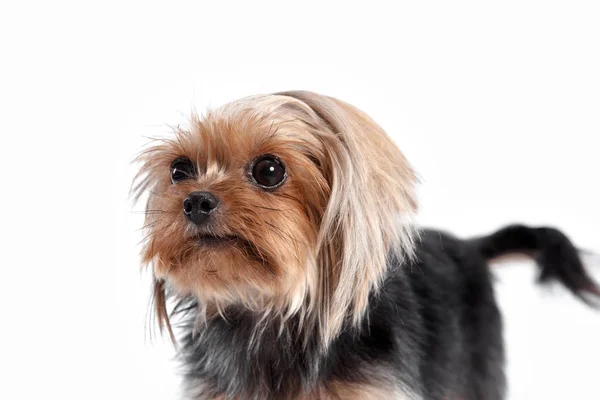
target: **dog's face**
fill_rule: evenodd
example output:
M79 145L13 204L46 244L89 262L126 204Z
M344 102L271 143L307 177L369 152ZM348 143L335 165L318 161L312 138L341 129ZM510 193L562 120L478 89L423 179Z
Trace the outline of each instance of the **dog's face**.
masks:
M325 339L337 329L349 313L363 313L369 291L378 284L385 271L385 263L390 251L396 248L411 251L410 226L397 219L415 209L412 194L414 175L402 155L379 127L361 112L339 101L305 91L284 94L252 97L229 104L201 119L194 118L189 130L178 130L174 139L163 140L140 155L142 164L137 191L148 191L146 226L148 232L142 259L153 266L157 282L168 281L179 294L192 294L202 305L222 309L235 303L259 312L287 315L298 313L320 325Z
M191 131L178 133L177 138L152 149L148 159L151 164L151 178L154 184L148 206L148 224L150 233L144 255L146 262L155 259L155 273L158 278L169 278L178 289L198 296L204 301L242 301L251 306L259 307L279 296L301 295L307 284L310 250L315 246L321 217L329 196L330 185L316 161L324 159L323 149L314 137L306 134L307 126L284 115L246 115L255 110L250 109L226 116L209 116L204 121L195 120Z

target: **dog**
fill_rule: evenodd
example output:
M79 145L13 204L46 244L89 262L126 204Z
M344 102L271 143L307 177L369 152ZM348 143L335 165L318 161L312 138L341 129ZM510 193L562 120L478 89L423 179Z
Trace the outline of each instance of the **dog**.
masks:
M304 90L246 97L208 112L204 117L193 115L189 128L177 128L173 138L157 140L137 157L141 167L132 188L136 198L147 194L144 247L140 258L153 270L154 311L161 330L167 331L178 347L184 370L184 394L191 399L346 399L501 400L505 395L504 355L501 317L495 299L488 261L508 253L522 253L536 258L542 282L557 280L587 303L599 298L600 291L585 270L575 247L564 234L554 228L511 225L485 237L462 240L444 232L418 228L414 222L416 174L389 136L367 114L340 100Z

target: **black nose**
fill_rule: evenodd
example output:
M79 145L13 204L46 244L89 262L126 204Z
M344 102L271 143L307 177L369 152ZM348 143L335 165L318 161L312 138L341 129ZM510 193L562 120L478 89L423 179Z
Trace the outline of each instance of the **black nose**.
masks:
M209 192L193 192L183 201L183 209L184 213L188 219L198 225L203 223L208 219L209 215L216 210L219 204L219 201L216 196Z

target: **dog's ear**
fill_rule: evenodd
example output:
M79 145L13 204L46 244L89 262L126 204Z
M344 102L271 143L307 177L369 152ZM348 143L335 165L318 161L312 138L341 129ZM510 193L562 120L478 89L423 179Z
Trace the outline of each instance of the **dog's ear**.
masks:
M348 104L333 98L303 91L277 93L298 100L307 106L304 111L315 130L326 154L325 160L320 160L320 167L330 186L330 197L322 218L317 246L316 255L320 277L320 285L317 304L321 307L320 322L324 341L328 342L341 327L345 319L350 315L354 323L358 324L367 308L370 292L380 284L386 273L388 256L403 257L412 255L415 232L411 219L416 207L414 192L416 176L404 156L382 128L363 112Z

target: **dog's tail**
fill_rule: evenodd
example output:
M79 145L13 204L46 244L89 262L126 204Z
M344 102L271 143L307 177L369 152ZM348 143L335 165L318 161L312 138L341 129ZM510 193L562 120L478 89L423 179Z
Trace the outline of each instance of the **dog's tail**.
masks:
M521 225L511 225L488 236L472 240L473 243L481 254L488 259L511 253L524 253L533 256L540 269L539 282L558 281L583 301L595 307L597 302L591 302L591 299L600 300L600 289L585 269L579 252L573 244L563 233L556 229L547 227L533 228Z

